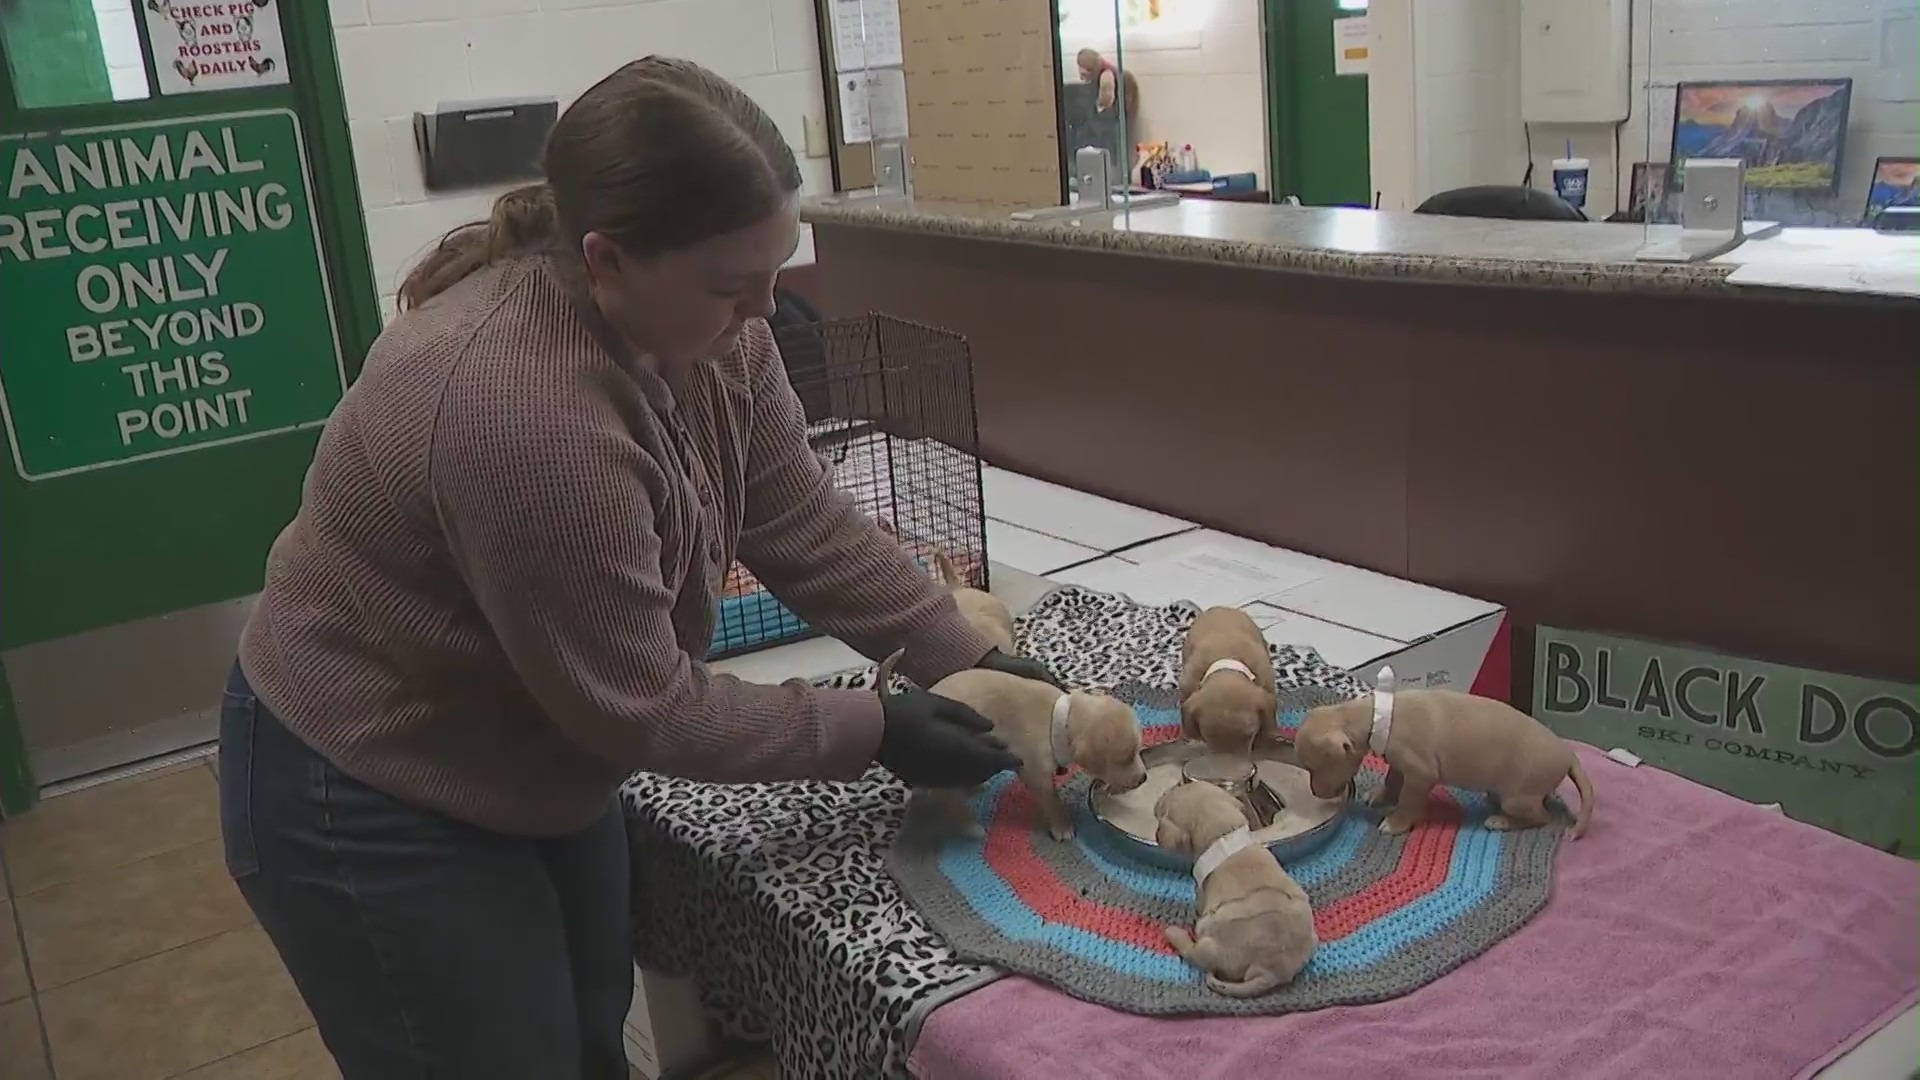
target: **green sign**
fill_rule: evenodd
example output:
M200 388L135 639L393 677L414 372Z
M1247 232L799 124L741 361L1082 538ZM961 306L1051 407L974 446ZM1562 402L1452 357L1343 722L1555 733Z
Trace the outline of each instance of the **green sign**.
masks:
M1541 626L1537 632L1534 715L1560 734L1608 749L1622 746L1648 762L1756 803L1777 803L1789 815L1870 844L1911 856L1920 854L1920 816L1916 810L1916 755L1920 753L1920 688Z
M293 431L324 422L346 386L298 122L290 110L270 110L63 132L53 136L0 136L0 403L16 469L25 480L40 480Z

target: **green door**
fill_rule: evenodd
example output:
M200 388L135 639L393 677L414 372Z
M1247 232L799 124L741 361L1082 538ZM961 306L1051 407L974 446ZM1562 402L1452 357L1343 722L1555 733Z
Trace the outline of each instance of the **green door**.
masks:
M1351 0L1343 7L1339 0L1266 0L1268 67L1270 140L1275 197L1294 195L1307 205L1372 206L1373 191L1370 182L1367 77L1334 74L1334 20L1359 14Z
M123 12L92 0L0 0L0 296L0 414L7 438L0 455L0 660L64 641L257 593L268 546L292 514L320 429L381 326L327 5L267 0L184 4L168 0L125 0ZM23 739L18 700L0 664L0 811L17 812L33 801L33 725ZM110 678L114 657L102 655L102 678ZM206 703L218 704L218 684L206 687Z

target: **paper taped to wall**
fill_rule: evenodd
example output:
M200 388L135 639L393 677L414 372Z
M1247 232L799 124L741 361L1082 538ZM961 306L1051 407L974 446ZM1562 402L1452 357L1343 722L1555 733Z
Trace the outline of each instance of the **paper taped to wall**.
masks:
M897 0L834 0L832 28L836 71L842 74L869 69L900 66L904 63L899 4Z
M908 134L908 109L904 72L898 67L864 71L842 72L837 77L843 142L850 145L878 141L904 139Z
M1333 24L1334 50L1334 74L1338 76L1351 75L1365 76L1368 72L1370 48L1370 17L1363 14L1336 19Z

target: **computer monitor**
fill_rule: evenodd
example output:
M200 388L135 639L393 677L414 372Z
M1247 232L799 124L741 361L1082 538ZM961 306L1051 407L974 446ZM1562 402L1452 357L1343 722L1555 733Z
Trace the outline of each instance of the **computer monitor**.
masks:
M1920 206L1920 158L1883 156L1877 159L1869 186L1863 222L1870 227L1879 212L1891 206Z

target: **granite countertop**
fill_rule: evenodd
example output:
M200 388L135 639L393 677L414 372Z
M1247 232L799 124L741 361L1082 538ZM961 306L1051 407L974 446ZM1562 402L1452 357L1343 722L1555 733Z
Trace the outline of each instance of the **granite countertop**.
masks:
M1731 286L1726 280L1735 267L1723 261L1682 264L1634 261L1648 234L1642 225L1484 220L1341 208L1308 208L1193 200L1135 211L1033 221L1013 220L1008 209L906 198L828 196L804 201L802 219L817 225L847 225L895 231L1075 248L1334 276L1643 293L1717 292L1723 294L1778 297L1798 291Z

